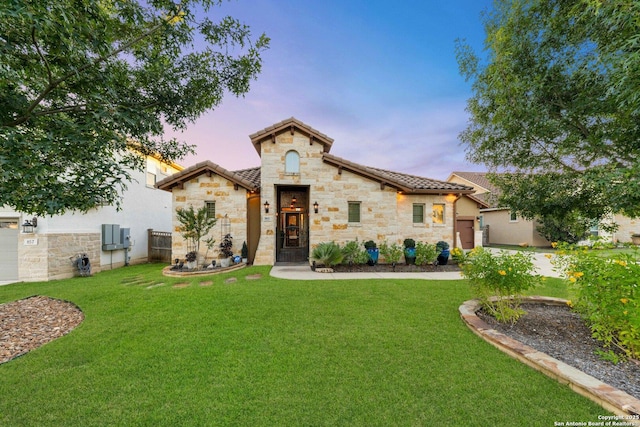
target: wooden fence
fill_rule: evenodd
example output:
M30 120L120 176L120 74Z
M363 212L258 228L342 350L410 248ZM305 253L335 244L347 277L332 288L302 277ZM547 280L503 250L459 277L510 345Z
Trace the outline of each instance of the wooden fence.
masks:
M171 256L172 248L172 238L170 232L165 232L155 231L152 229L148 229L148 262L162 262L171 264L172 262Z

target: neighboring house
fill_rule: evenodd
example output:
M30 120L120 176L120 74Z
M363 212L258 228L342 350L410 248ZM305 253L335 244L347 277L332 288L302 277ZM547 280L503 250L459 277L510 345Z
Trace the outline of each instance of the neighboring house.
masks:
M249 260L257 265L272 265L277 262L307 262L314 247L319 243L334 241L341 244L351 240L401 243L406 238L433 243L444 240L455 246L457 241L455 216L456 203L460 197L473 192L471 187L361 165L329 154L334 140L294 118L290 118L251 135L250 139L261 159L261 167L231 172L210 161L199 163L159 182L158 188L172 192L174 211L191 205L197 208L205 206L218 221L212 233L219 240L226 234L233 235L233 253L238 253L246 240L249 250ZM173 258L184 259L187 250L186 243L178 231L179 224L174 212Z
M483 241L485 245L497 244L512 245L549 246L550 243L535 230L539 223L535 221L526 220L512 212L508 207L499 207L496 202L500 191L487 179L487 173L481 172L452 172L446 181L473 187L476 191L473 196L482 203L482 207L479 211L480 225L484 234Z
M85 214L72 212L51 217L34 217L0 206L0 282L50 280L71 277L78 272L73 262L79 254L87 254L93 272L147 260L147 229L171 231L172 221L171 196L155 188L155 182L183 169L176 164L169 165L149 156L145 172L136 171L131 174L133 178L123 196L121 210L117 211L112 205L93 209ZM132 245L127 249L127 260L125 260L125 251L120 245L120 232L109 225L117 225L122 229L129 229L129 238L125 242ZM103 230L116 231L117 236L112 236L116 242L107 247ZM25 222L37 223L32 232L24 233Z
M473 196L486 204L480 211L481 226L484 231L484 244L501 244L512 245L527 244L531 246L548 246L552 244L535 230L539 223L535 221L526 220L518 216L507 207L499 207L496 202L499 195L499 189L489 182L487 178L487 173L479 172L453 172L446 181L471 186L477 191ZM604 232L599 226L594 226L591 231L592 235L616 242L631 242L631 234L640 233L640 218L630 218L617 213L607 222L614 222L619 225L617 231L613 233Z

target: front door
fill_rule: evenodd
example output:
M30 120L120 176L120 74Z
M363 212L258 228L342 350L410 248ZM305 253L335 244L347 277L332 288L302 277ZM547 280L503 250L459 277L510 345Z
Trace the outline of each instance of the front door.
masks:
M278 194L279 200L278 237L276 258L277 262L307 262L309 250L308 241L309 226L308 223L308 187L284 187L279 189Z

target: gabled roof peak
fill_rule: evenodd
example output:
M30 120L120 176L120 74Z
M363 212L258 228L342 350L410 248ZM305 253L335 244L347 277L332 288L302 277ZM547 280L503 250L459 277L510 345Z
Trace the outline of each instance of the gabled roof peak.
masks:
M297 131L306 135L310 138L312 142L318 142L323 144L324 152L329 152L334 140L326 135L322 133L294 117L290 117L255 133L249 136L259 156L261 152L260 147L261 143L267 140L275 142L275 137L280 133L288 131L292 134L297 130Z
M239 186L251 191L258 191L260 188L260 167L236 171L230 171L210 161L204 161L196 164L182 171L172 175L156 183L157 188L167 191L171 191L175 187L181 188L184 183L203 174L209 175L214 174L221 176Z

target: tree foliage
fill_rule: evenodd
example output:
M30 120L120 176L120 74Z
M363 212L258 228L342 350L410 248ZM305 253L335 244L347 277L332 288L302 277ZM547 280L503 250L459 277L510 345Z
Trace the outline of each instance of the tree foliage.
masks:
M120 194L130 180L132 171L143 167L145 154L159 155L163 160L172 161L192 151L192 146L162 137L166 126L180 131L207 110L220 104L226 92L239 96L247 92L261 68L261 54L268 46L269 40L264 34L253 40L248 27L228 16L215 21L208 17L223 1L209 0L172 2L165 0L108 0L81 2L73 0L39 1L7 0L0 10L0 203L28 213L54 215L70 210L86 211L100 204L119 204Z
M494 181L501 189L501 205L510 207L525 217L561 224L563 215L581 227L614 212L621 212L631 216L640 216L640 122L640 3L634 0L512 0L495 0L493 10L484 17L487 59L482 61L463 41L458 44L458 60L462 74L472 82L473 96L469 99L467 109L471 116L469 124L460 136L467 149L468 160L486 165L493 172L510 171L507 175L494 175Z
M204 206L195 210L192 204L187 208L176 210L177 219L180 224L179 230L182 236L187 242L187 251L194 251L199 254L201 241L217 223L217 219L208 217L208 209ZM204 240L208 247L212 246L214 241L211 238Z

